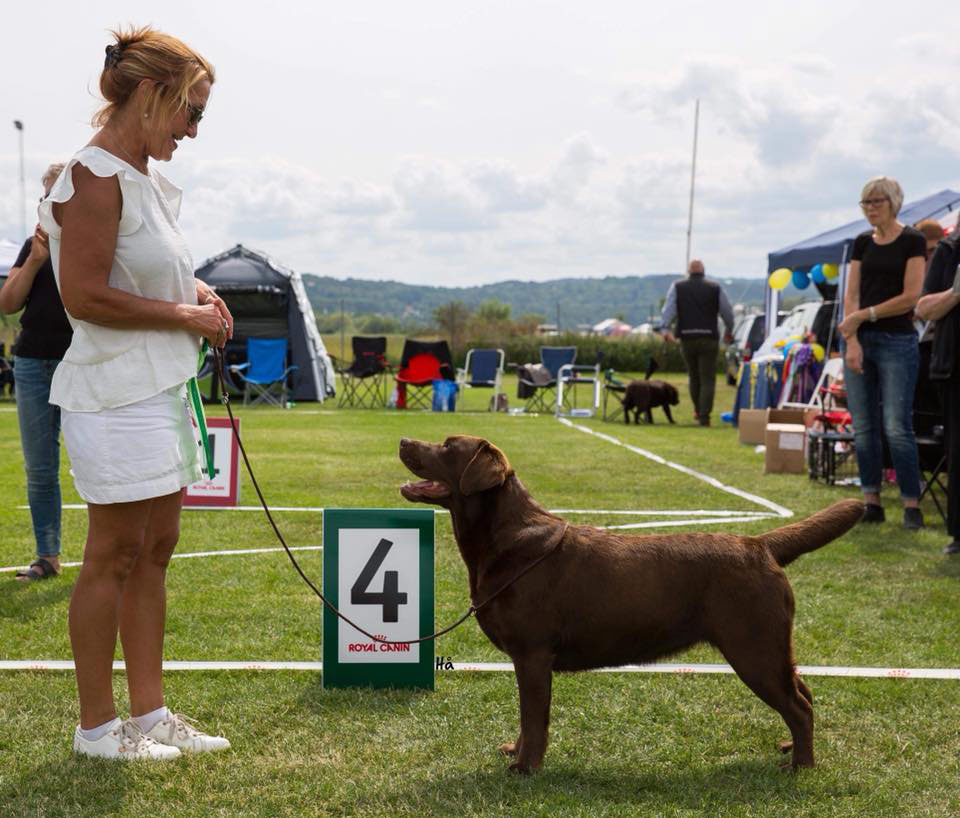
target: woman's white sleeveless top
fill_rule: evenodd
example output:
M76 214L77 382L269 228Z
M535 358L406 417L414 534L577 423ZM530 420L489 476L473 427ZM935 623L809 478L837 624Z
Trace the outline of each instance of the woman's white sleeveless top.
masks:
M48 233L52 264L59 288L61 229L51 214L53 202L67 202L74 194L72 170L78 162L99 177L117 176L123 198L115 253L109 276L109 286L150 299L196 305L196 289L192 258L177 222L182 192L154 169L146 176L127 163L99 147L86 146L73 157L39 207L40 224ZM49 402L71 411L86 412L129 405L183 383L196 373L200 338L182 330L110 328L72 318L67 314L74 331L72 342L54 374Z

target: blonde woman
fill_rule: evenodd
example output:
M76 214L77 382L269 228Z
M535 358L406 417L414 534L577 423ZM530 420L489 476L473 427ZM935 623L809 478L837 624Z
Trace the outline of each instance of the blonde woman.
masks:
M53 378L50 401L61 408L63 431L77 490L88 504L88 531L83 560L70 605L69 625L76 670L81 719L72 744L76 753L114 759L170 759L186 752L228 748L228 740L201 732L165 706L162 679L166 567L178 540L183 489L200 477L198 453L184 396L184 383L196 372L199 344L203 338L222 346L233 330L230 312L210 288L194 279L192 259L177 222L181 192L149 165L152 160L169 161L184 137L195 138L214 83L214 69L202 56L177 39L148 28L113 33L116 41L108 45L99 87L106 103L95 117L96 135L71 160L40 207L41 224L49 235L50 251L63 302L74 330L73 340ZM118 632L123 647L132 718L116 718L110 671Z
M16 580L26 582L49 579L59 575L61 545L60 431L61 422L59 408L48 403L53 374L70 343L72 332L59 295L49 257L48 240L44 229L38 225L32 237L26 240L0 292L0 312L7 314L23 310L20 320L21 329L14 351L17 409L29 504L35 541L36 559L24 570L17 572ZM46 196L63 168L64 164L53 164L48 167L41 180Z
M921 294L925 267L926 242L923 233L896 220L903 201L903 190L895 180L881 175L868 181L862 191L860 205L872 228L855 239L844 301L844 319L838 328L845 342L845 374L849 407L853 420L858 466L866 508L863 522L882 523L885 517L880 500L883 466L883 435L887 440L904 509L903 526L911 530L922 528L924 522L919 508L920 482L918 455L913 428L913 402L919 366L918 340L911 314Z

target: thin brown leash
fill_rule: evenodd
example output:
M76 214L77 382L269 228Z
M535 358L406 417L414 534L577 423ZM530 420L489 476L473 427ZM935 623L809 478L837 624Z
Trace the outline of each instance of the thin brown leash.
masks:
M492 601L559 548L570 525L565 523L559 535L546 551L496 591L478 604L472 604L464 614L454 623L428 636L407 640L388 640L370 633L338 610L321 592L304 572L288 546L273 517L255 476L238 430L232 410L224 372L223 352L219 347L213 347L214 370L219 381L222 396L221 400L227 410L232 430L237 441L247 471L268 520L277 538L294 567L302 579L328 609L340 619L373 641L385 644L415 644L433 640L453 630Z

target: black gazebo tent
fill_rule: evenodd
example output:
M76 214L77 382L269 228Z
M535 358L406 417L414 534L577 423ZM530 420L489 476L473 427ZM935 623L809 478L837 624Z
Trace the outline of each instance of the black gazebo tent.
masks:
M239 245L207 260L196 271L196 276L215 288L230 310L235 320L234 337L225 350L228 364L246 361L246 343L248 338L288 338L290 362L298 367L292 378L292 397L298 401L321 401L335 394L335 376L333 367L317 328L315 318L299 273L281 266L267 256Z

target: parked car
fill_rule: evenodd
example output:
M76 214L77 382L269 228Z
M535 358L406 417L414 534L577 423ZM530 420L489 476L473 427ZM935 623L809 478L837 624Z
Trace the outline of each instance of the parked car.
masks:
M749 361L764 340L765 314L744 314L735 321L733 332L733 341L724 349L726 379L729 385L736 385L740 366L744 362Z

